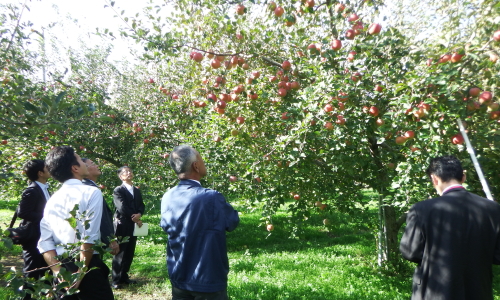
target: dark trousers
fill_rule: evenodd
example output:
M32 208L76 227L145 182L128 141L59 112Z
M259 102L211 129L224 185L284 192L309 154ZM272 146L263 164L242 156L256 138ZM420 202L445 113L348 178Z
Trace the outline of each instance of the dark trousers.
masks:
M228 300L227 289L220 291L212 293L208 293L189 291L177 288L173 286L172 287L172 300Z
M47 267L47 265L42 255L39 251L37 247L37 243L31 243L23 246L23 250L22 255L24 261L23 272L25 278L33 278L37 280L43 276L48 269L49 268L45 269L36 271L30 271L37 269ZM31 294L26 294L26 296L22 299L26 300L31 299Z
M120 252L116 255L114 257L112 261L112 280L114 284L126 283L129 279L128 273L130 269L133 259L137 241L137 236L130 236L129 241L125 243L120 244Z
M108 277L110 270L102 260L98 254L94 254L89 265L89 269L96 267L96 269L89 271L83 278L79 287L79 293L61 299L68 300L114 300L114 296L108 280ZM71 272L76 272L79 268L72 262L61 265Z

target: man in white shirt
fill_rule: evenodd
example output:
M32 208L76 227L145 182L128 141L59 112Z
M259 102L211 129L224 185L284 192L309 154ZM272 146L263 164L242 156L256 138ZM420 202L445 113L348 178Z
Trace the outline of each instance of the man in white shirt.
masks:
M84 185L81 180L89 174L86 165L70 146L59 146L50 151L46 158L46 166L53 178L63 183L62 187L52 195L51 199L47 204L44 211L44 216L41 222L41 236L38 244L38 248L56 276L62 267L72 272L82 272L71 259L60 261L55 257L66 252L65 245L81 242L80 253L76 259L83 261L89 269L97 267L86 274L81 281L77 282L75 286L80 291L71 298L95 300L99 299L108 300L115 299L107 278L110 270L102 261L97 253L91 248L100 238L100 227L103 204L103 199L101 191L95 187ZM76 227L67 220L71 218L70 212L77 206Z

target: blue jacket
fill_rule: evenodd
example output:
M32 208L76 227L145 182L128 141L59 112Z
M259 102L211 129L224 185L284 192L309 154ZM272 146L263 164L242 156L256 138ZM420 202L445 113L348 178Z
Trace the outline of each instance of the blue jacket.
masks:
M161 221L160 225L168 235L167 250L167 267L172 285L177 288L191 291L208 293L221 291L227 288L227 275L229 271L226 243L226 231L233 231L239 223L238 212L227 202L222 194L216 191L202 187L199 183L191 180L181 180L178 186L171 189L163 196L161 206Z

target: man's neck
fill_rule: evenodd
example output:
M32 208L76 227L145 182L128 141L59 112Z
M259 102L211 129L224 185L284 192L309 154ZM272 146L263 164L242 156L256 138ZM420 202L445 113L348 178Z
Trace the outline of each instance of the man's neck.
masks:
M37 178L39 179L35 180L41 183L46 184L47 180L48 179L41 178Z
M443 190L444 191L449 187L453 186L454 185L462 185L462 183L456 180L449 180L451 181L441 183L441 185L437 188L438 190L438 194L441 195L443 194Z
M97 181L98 177L96 176L88 176L86 179L93 181L95 184Z
M126 180L128 181L122 181L122 182L127 184L131 186L133 186L133 184L131 180Z
M179 180L195 180L199 182L201 181L201 176L199 176L199 174L195 173L197 174L190 173L192 174L181 174L178 176Z

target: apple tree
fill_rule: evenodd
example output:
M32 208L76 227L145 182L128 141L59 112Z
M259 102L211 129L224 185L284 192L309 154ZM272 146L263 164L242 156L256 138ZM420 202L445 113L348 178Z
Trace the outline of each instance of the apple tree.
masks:
M495 130L500 116L497 99L499 76L497 58L499 47L497 21L500 9L488 0L478 4L483 16L464 26L467 36L443 27L442 40L417 39L403 26L396 24L382 28L378 16L385 3L381 1L310 1L274 2L243 1L236 4L223 1L177 1L160 6L146 8L144 14L123 18L128 27L120 33L142 44L147 51L143 58L155 71L155 78L148 82L155 85L157 95L145 98L149 123L170 123L165 129L174 143L190 143L203 152L212 171L208 184L220 190L238 193L250 206L263 201L265 210L264 222L271 223L273 211L285 203L293 217L293 235L302 236L300 226L311 214L339 210L354 213L367 205L362 195L364 189L370 188L377 193L380 219L378 239L380 252L379 261L396 261L397 235L409 205L433 195L424 171L431 157L451 153L461 158L469 174L469 189L480 193L480 186L458 132L457 119L463 119L492 188L500 181L494 170L498 155L498 137ZM471 11L458 7L453 20L464 20ZM116 98L116 103L127 103L127 92ZM140 85L148 88L145 75Z

